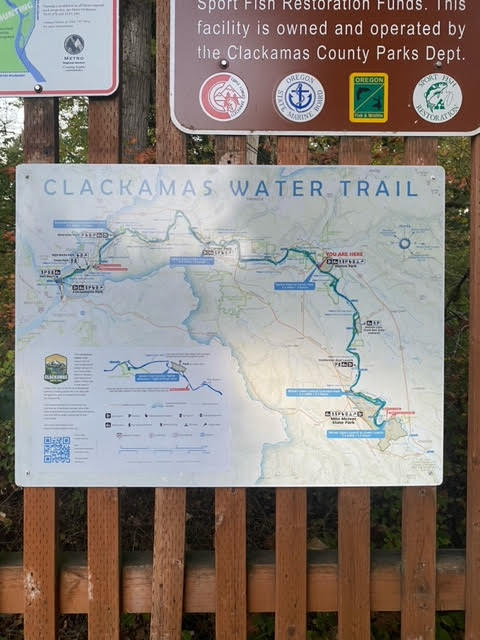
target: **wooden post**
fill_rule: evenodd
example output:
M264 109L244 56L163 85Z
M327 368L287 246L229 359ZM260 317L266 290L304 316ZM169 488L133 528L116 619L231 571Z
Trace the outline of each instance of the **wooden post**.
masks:
M24 552L23 556L24 592L24 636L26 640L54 640L56 636L56 619L58 603L56 577L56 496L55 489L24 489ZM24 131L24 162L48 163L58 161L58 103L57 99L34 98L25 100Z
M431 487L408 487L403 490L402 523L402 577L401 628L402 640L433 640L435 636L436 564L436 489ZM437 138L422 138L412 137L405 140L405 164L418 165L437 165Z
M468 431L467 466L467 511L466 526L467 530L466 549L466 573L465 640L477 640L480 636L480 365L480 200L480 136L473 137L472 146L471 205L470 210L470 333Z
M183 605L185 536L185 517L186 489L155 489L155 508L152 583L152 602L150 640L177 640L181 637ZM158 163L184 163L186 159L186 147L185 136L171 124L169 111L169 0L157 0L156 31L157 50L156 79L156 159Z
M283 489L276 489L276 560L275 583L275 640L306 640L307 585L306 523L307 505L306 489L301 488ZM278 165L307 164L308 137L285 137L278 137L277 154Z
M215 561L216 583L216 640L245 640L247 636L247 575L246 552L246 498L245 489L215 489ZM217 136L215 142L216 164L246 164L246 138L242 136Z
M341 488L338 493L338 640L369 640L371 635L370 624L370 490L366 488L347 489ZM339 164L370 164L370 139L363 137L344 137L340 139Z
M88 550L88 637L102 640L118 640L120 633L120 546L118 489L99 489L88 489L87 510ZM118 163L120 155L120 117L119 96L89 99L89 149L88 158L90 163Z

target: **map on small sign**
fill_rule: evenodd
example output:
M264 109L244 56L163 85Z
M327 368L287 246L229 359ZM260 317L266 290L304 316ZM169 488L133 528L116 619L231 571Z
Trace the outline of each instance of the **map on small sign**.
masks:
M343 167L72 165L24 165L17 170L16 337L16 482L28 486L354 486L440 484L442 477L443 413L443 327L444 175L438 167Z
M118 0L101 0L97 2L79 2L75 0L52 0L48 3L37 0L0 0L0 96L42 96L109 95L115 91L118 83Z
M366 73L355 73L350 75L350 122L361 122L368 121L372 123L377 123L386 122L388 118L388 78L387 74L380 73L376 74Z

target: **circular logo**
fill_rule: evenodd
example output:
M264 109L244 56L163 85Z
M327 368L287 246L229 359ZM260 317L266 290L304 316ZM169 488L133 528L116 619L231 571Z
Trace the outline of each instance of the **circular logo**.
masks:
M199 96L200 105L205 113L214 120L221 121L229 121L237 118L243 113L247 106L248 102L248 91L244 82L236 75L229 73L218 73L211 76L204 81L200 89Z
M460 109L462 104L463 95L460 87L456 80L450 76L442 73L434 73L423 77L416 85L413 95L413 102L415 110L424 120L434 123L440 123L448 121L456 115Z
M323 108L325 103L325 93L322 85L313 75L306 73L294 73L285 77L278 85L275 91L275 103L278 110L286 119L295 122L303 122L311 120L317 116Z
M67 52L72 55L78 55L83 51L84 47L84 39L80 36L76 34L71 34L65 39L64 43L64 47Z

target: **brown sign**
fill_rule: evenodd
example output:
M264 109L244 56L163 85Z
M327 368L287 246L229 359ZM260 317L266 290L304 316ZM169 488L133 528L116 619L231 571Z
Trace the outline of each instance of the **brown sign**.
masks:
M477 0L172 0L171 107L173 121L182 131L199 133L370 134L444 135L476 133L480 128L480 115L477 71L480 65L480 46L476 40L480 31L480 7Z

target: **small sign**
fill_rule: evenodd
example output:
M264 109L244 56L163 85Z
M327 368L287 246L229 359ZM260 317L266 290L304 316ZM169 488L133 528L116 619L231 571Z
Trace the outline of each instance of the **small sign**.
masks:
M37 0L0 0L0 96L23 97L100 95L111 95L118 87L118 0L102 0L80 3L76 0L52 0L48 3Z
M384 73L361 73L352 73L350 76L350 122L359 123L382 123L388 121L388 76Z

